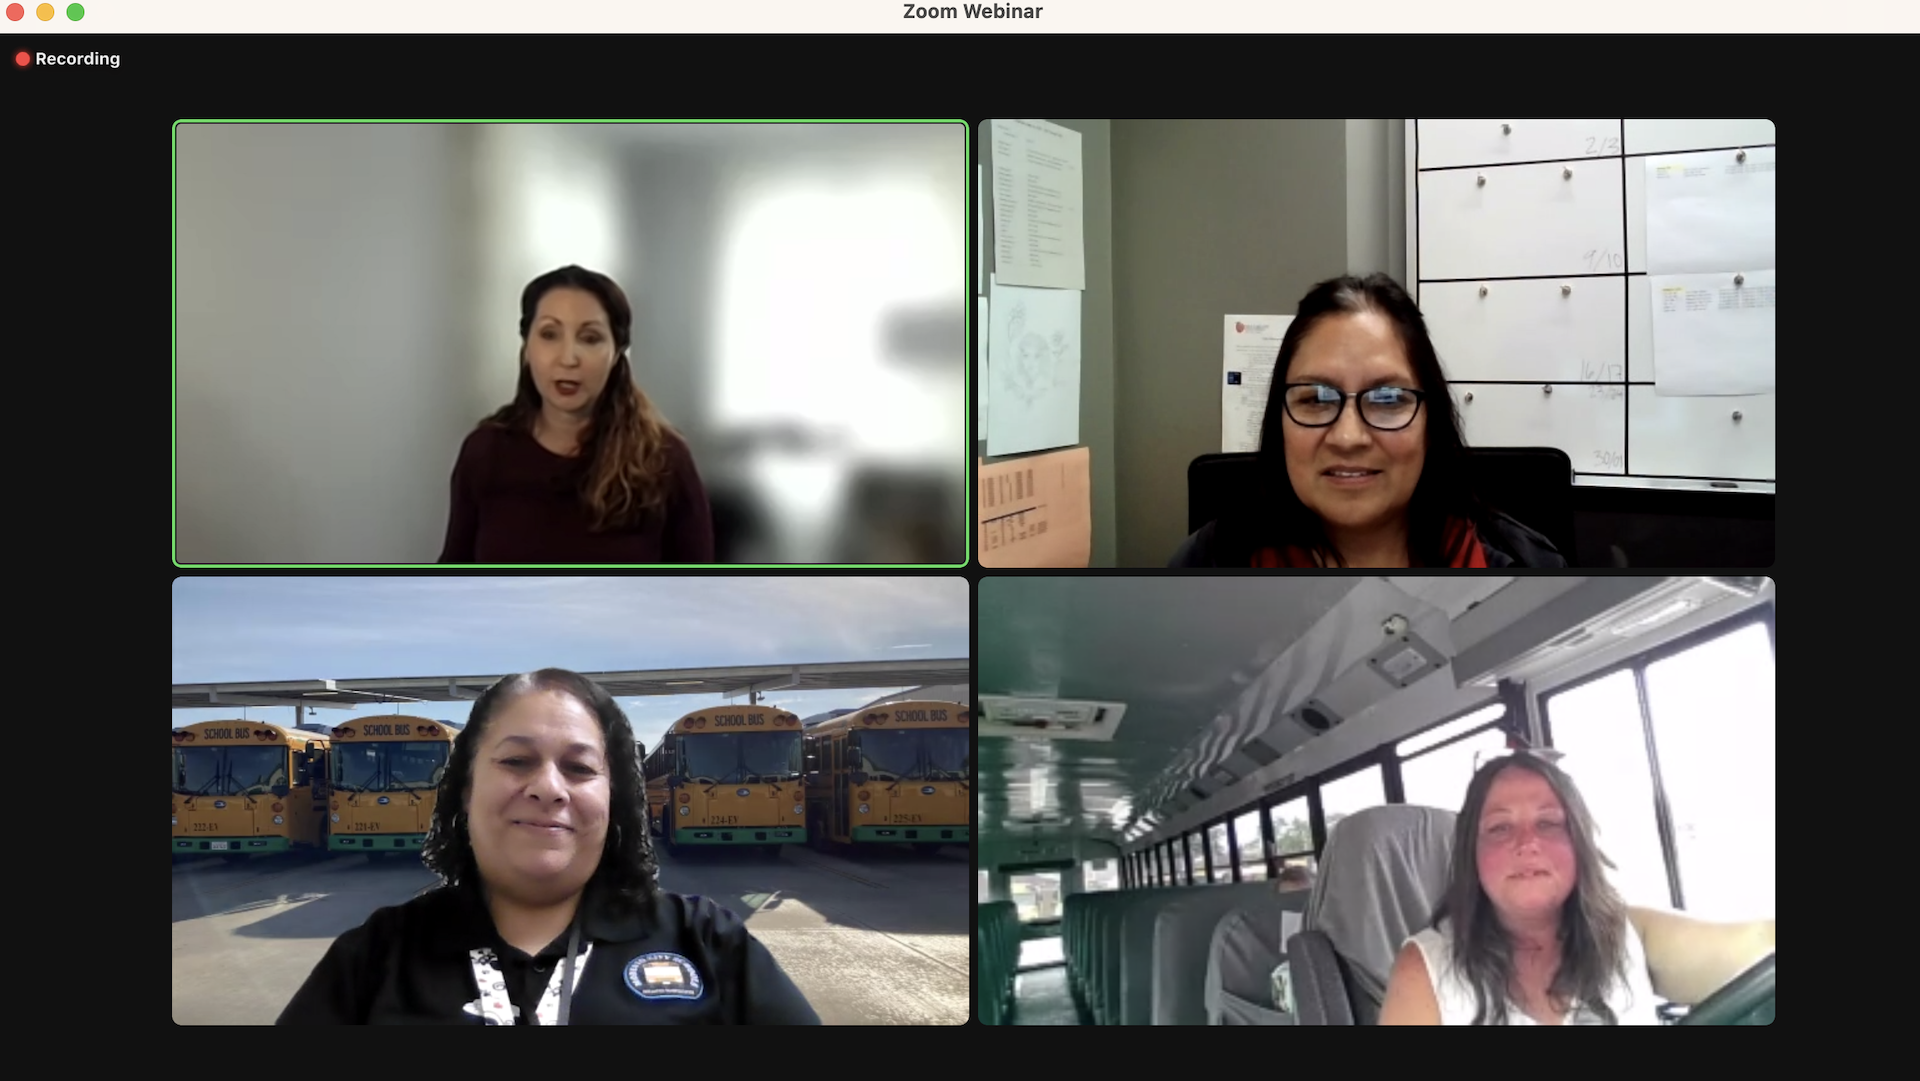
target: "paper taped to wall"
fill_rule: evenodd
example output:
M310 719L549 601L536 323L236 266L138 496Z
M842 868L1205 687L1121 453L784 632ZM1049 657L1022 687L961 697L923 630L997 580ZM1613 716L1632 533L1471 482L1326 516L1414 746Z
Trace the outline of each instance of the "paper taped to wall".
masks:
M1228 314L1224 317L1222 393L1222 453L1244 453L1257 451L1274 368L1282 340L1294 316Z
M978 557L983 567L1087 567L1091 557L1090 452L1083 446L990 464L979 462L977 515L979 519Z
M1776 271L1764 270L1735 274L1654 275L1650 277L1656 394L1660 396L1722 396L1766 394L1775 392Z

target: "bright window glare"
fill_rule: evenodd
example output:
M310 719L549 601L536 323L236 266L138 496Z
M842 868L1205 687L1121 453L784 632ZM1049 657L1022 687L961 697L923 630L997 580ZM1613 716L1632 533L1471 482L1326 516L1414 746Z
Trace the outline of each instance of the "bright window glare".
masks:
M1464 800L1468 785L1480 764L1506 751L1506 735L1498 729L1491 729L1403 762L1400 768L1405 803L1458 812Z
M1325 826L1330 837L1338 821L1350 814L1386 803L1383 777L1379 766L1372 766L1321 786L1320 791Z
M1504 715L1505 707L1501 703L1483 708L1396 744L1395 753L1402 758L1408 758L1458 735L1495 720Z
M1243 881L1257 881L1266 879L1266 865L1259 811L1257 807L1242 815L1234 821L1235 838L1238 848L1238 861Z
M1035 872L1009 875L1009 900L1015 903L1020 922L1058 919L1061 914L1061 875L1057 872Z
M949 465L963 419L957 406L964 360L957 355L949 378L932 377L924 367L890 358L884 336L885 320L903 310L952 297L956 323L964 317L964 294L954 288L961 253L949 210L938 205L933 187L903 178L837 187L795 180L747 197L727 244L717 324L721 377L712 381L711 414L723 429L798 422L860 457L884 456L896 462L917 459Z
M1671 906L1671 897L1654 811L1655 801L1633 672L1622 671L1547 698L1546 705L1555 749L1566 753L1558 765L1575 780L1595 822L1598 847L1617 866L1612 879L1629 904Z
M1107 891L1119 889L1120 884L1119 861L1111 859L1087 861L1083 866L1082 889L1087 892Z
M1025 939L1020 945L1017 966L1021 968L1064 963L1064 941L1059 935L1046 935L1042 937Z
M1270 808L1269 814L1277 854L1282 856L1313 852L1313 846L1308 802L1303 796Z
M1775 696L1773 651L1767 627L1755 624L1647 666L1647 693L1662 777L1671 810L1683 897L1687 911L1713 920L1775 917Z

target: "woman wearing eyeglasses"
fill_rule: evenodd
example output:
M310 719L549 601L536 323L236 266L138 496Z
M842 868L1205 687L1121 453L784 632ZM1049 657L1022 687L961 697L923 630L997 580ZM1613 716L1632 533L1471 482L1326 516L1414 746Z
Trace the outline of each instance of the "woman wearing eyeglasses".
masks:
M1279 351L1257 454L1262 485L1251 500L1187 538L1168 566L1296 568L1325 567L1565 567L1568 562L1544 536L1481 502L1469 485L1465 447L1443 371L1420 312L1406 291L1384 274L1361 278L1345 276L1320 283L1301 301Z

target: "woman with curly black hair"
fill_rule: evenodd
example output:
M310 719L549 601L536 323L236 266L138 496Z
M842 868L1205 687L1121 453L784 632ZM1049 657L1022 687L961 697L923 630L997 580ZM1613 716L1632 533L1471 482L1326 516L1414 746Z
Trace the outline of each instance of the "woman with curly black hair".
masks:
M500 679L478 699L449 756L423 858L442 884L403 905L382 908L337 939L279 1018L280 1024L818 1024L820 1019L765 947L751 936L739 916L711 900L661 892L647 826L644 781L630 722L605 690L576 672L548 669Z

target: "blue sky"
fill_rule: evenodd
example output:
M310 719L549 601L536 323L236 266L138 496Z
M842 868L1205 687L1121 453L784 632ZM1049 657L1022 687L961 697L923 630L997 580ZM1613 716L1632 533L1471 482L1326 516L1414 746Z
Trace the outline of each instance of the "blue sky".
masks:
M499 674L556 666L586 671L969 657L969 585L963 578L736 577L732 578L590 577L575 578L315 577L179 578L174 582L172 678L177 683ZM669 724L691 709L725 702L718 694L620 699L641 739L651 747ZM764 700L805 716L835 708L853 707L902 687L881 687L855 691L773 692ZM291 708L172 710L169 727L236 715L281 724L293 723ZM405 703L404 713L464 722L470 703ZM334 725L354 716L396 712L391 706L321 711L315 720Z

